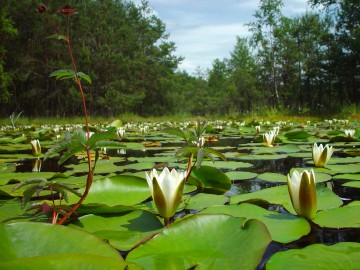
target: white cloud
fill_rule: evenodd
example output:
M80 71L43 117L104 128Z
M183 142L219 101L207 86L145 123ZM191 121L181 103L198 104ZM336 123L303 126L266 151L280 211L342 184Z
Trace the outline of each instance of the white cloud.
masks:
M235 46L236 36L249 36L248 29L244 24L254 20L253 16L259 5L259 1L249 0L180 0L149 0L148 4L157 13L155 13L166 25L167 32L170 33L169 40L174 42L177 49L175 55L186 57L178 68L185 70L191 74L199 67L204 70L211 67L214 60L217 58L221 60L228 57ZM284 0L283 14L291 17L306 12L307 6L307 0ZM141 3L141 0L133 0L137 4Z
M216 24L212 25L205 25L199 26L189 29L179 29L173 32L171 36L177 47L176 54L186 58L178 68L186 70L191 73L199 66L204 69L211 67L214 60L217 58L221 60L229 55L230 51L232 51L236 41L236 36L243 36L247 35L247 29L242 23L224 24L220 25Z

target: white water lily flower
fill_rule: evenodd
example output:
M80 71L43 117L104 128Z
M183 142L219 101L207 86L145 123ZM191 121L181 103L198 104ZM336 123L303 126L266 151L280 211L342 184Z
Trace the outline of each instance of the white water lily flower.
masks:
M41 146L39 140L32 140L31 143L32 151L33 155L38 156L41 154Z
M261 127L262 126L259 125L255 126L255 129L257 133L260 133L261 129Z
M291 177L288 173L287 178L287 183L290 196L292 204L297 214L307 219L311 219L315 216L317 209L316 185L315 182L315 174L313 170L309 171L305 170L301 173L295 170Z
M313 161L316 167L321 167L325 166L328 161L331 157L334 151L332 147L327 145L324 148L322 144L319 145L319 146L315 143L313 147L312 152Z
M264 134L263 135L264 141L264 145L269 147L273 147L274 142L276 137L276 133L275 135L274 131L269 131L271 132L268 132Z
M353 129L345 129L344 132L346 136L346 137L351 138L355 135L355 130Z
M123 127L119 127L116 132L117 136L120 138L124 138L125 136L125 128Z
M153 169L149 174L145 171L147 181L151 191L152 197L160 215L166 219L168 219L174 215L181 201L182 196L186 178L186 172L179 172L174 169L173 168L171 172L166 166L159 175L156 169Z

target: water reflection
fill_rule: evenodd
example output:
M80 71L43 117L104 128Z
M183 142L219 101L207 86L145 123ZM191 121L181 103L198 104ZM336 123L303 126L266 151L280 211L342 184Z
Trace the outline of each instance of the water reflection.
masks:
M274 183L266 181L256 179L252 179L250 180L243 180L238 182L234 182L231 190L234 195L238 194L242 194L254 192L267 188L269 188L280 185L282 184L278 183Z
M40 172L41 170L42 160L40 159L34 159L36 160L32 160L32 164L33 168L32 171L35 172Z
M40 159L23 159L16 163L15 172L55 172L64 172L67 170L64 166L60 165L58 165L58 159L56 158L50 158L46 160Z
M276 173L287 175L291 169L297 167L297 168L302 167L304 167L304 162L303 158L285 157L287 158L282 159L268 160L243 160L241 161L247 162L253 164L252 168L247 169L247 171L254 172L258 173L259 174L267 172Z

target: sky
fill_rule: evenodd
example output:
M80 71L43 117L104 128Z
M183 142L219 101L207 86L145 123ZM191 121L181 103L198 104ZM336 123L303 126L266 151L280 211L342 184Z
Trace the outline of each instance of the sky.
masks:
M250 35L245 24L255 20L253 16L259 5L259 0L148 0L148 5L166 26L166 32L170 34L168 41L174 41L176 48L174 55L181 56L185 58L179 66L179 70L185 70L189 75L194 75L198 69L204 71L211 68L215 59L221 59L228 58L236 43L236 37L247 37ZM282 9L283 16L294 17L302 14L311 9L306 0L283 0L284 5ZM140 4L142 0L133 0L134 3Z

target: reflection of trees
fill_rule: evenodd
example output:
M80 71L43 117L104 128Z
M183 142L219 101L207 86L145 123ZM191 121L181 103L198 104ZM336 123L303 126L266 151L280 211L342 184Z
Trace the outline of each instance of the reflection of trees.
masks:
M303 167L303 158L298 158L288 157L284 159L268 160L253 160L245 161L254 165L254 167L248 169L248 171L259 173L259 174L267 172L277 173L284 174L284 175L288 174L291 169L292 168L299 167Z
M263 189L270 188L276 186L282 185L284 183L276 183L264 181L262 180L252 179L250 180L245 180L237 182L233 185L237 187L237 193L240 194L249 193L259 191Z

